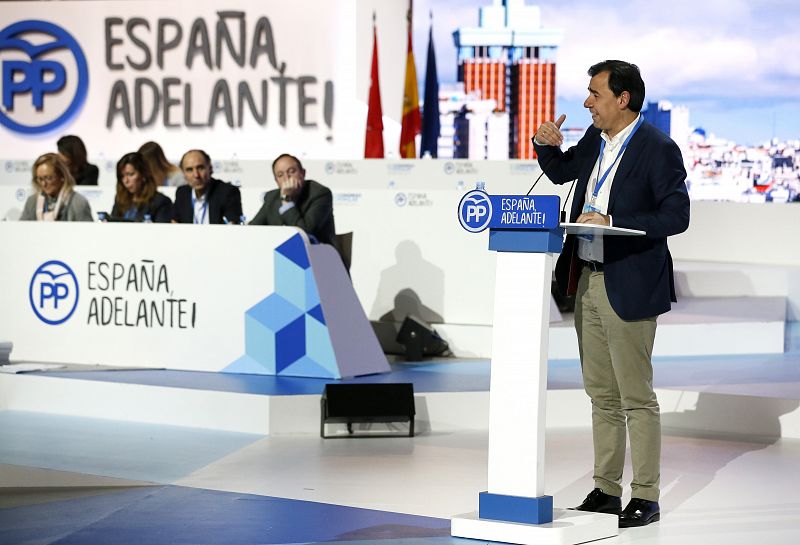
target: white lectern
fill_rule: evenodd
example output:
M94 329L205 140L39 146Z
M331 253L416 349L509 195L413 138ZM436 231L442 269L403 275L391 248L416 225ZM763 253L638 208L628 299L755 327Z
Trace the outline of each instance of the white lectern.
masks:
M495 299L491 368L488 468L488 491L479 494L479 511L456 516L451 519L451 536L521 544L577 544L618 535L618 516L552 508L552 497L545 494L544 468L549 308L553 254L561 252L564 230L558 223L559 198L554 196L489 196L477 190L465 195L459 208L459 217L465 229L474 232L490 227L489 249L497 252ZM475 206L486 206L485 215L494 218L475 226Z

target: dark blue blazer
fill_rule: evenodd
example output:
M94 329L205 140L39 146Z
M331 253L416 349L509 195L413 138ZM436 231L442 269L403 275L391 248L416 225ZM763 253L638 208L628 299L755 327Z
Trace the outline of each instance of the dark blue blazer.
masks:
M623 320L635 320L656 316L670 310L671 301L676 301L672 261L667 244L667 237L685 231L689 226L690 206L685 180L686 173L679 147L665 134L645 121L633 136L621 160L612 183L607 213L613 217L613 226L642 230L648 234L640 237L612 236L604 238L604 270L605 284L611 306ZM575 146L563 153L559 147L534 145L540 165L552 182L562 184L577 179L569 221L574 222L582 211L589 179L598 157L601 139L599 130L592 125ZM580 265L577 260L577 241L574 235L568 235L556 265L556 280L563 293L573 292Z
M207 189L208 208L207 212L210 224L225 224L224 217L229 223L238 224L242 216L241 194L239 188L229 183L212 178ZM176 191L175 200L172 210L172 220L178 223L194 223L194 207L192 203L192 188L187 184L178 187Z

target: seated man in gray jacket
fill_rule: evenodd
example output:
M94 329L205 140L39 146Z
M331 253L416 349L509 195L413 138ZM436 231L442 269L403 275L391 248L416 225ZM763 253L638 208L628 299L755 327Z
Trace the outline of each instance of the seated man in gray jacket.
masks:
M278 189L267 192L264 198L264 204L250 223L252 225L294 226L303 229L309 236L319 242L336 246L332 198L332 193L328 188L312 180L305 180L305 172L298 158L288 154L280 154L272 164L273 173Z

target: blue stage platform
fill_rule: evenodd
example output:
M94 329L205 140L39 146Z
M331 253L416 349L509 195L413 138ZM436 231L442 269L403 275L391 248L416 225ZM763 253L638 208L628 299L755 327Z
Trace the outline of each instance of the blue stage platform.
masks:
M175 486L155 486L100 492L92 496L5 509L0 509L0 545L50 544L55 545L157 545L161 544L186 545L214 544L223 545L312 543L344 544L350 542L392 544L464 542L450 537L450 520L247 494L231 493Z
M654 358L654 382L656 388L681 388L698 391L800 399L800 350L778 354L700 357L691 356ZM73 366L74 370L36 373L41 376L153 386L275 396L306 395L320 395L331 380L291 377L145 369L137 370L93 370L89 367ZM335 382L346 383L413 383L415 393L452 392L481 392L489 390L490 361L484 360L439 359L424 362L392 363L392 373L366 376ZM548 370L548 389L582 389L579 360L550 360ZM768 388L759 387L763 384L770 384Z

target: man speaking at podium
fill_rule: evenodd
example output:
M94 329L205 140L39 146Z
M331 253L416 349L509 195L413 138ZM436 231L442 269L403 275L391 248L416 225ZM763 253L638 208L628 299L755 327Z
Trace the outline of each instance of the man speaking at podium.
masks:
M659 406L653 389L651 357L658 315L668 311L675 298L672 262L666 238L688 229L690 203L685 183L686 173L678 146L660 130L645 122L640 114L646 88L636 65L611 59L590 67L589 94L583 105L590 111L593 124L575 146L564 152L560 148L563 138L560 128L566 116L541 124L533 139L541 168L556 185L578 180L569 222L612 226L646 231L646 236L615 236L597 237L568 235L556 266L556 280L562 292L576 295L575 321L585 390L592 400L595 487L577 510L620 514L620 527L641 526L660 520L659 495L661 438ZM630 437L633 472L631 502L621 510L621 486L626 444L626 428Z

